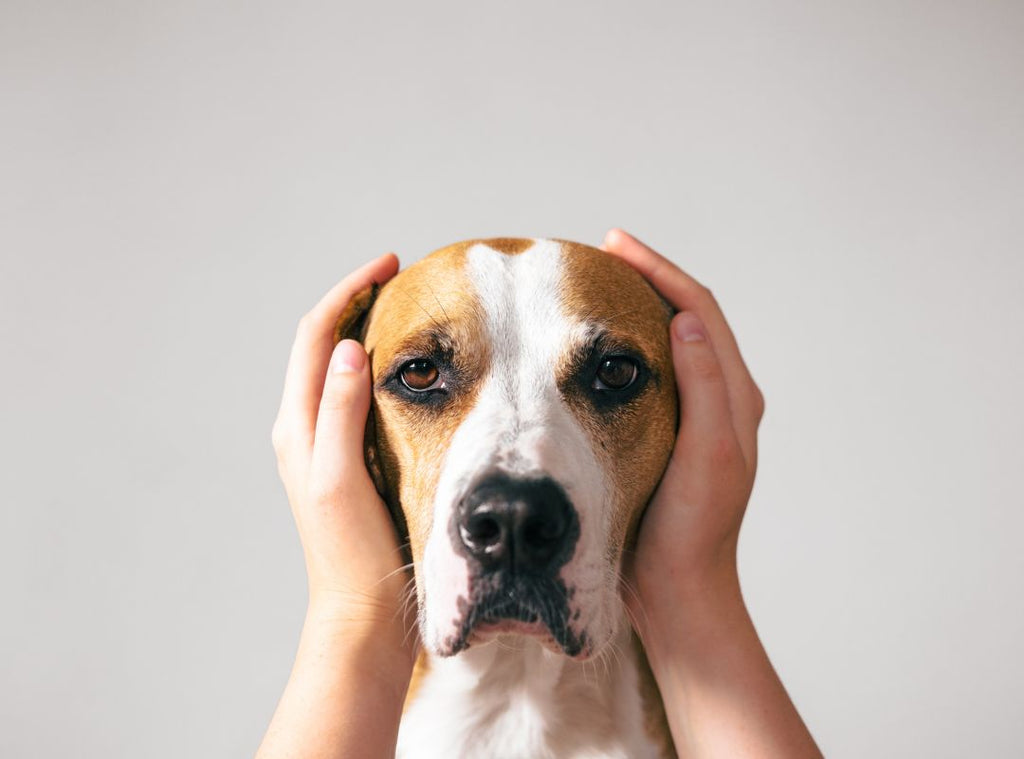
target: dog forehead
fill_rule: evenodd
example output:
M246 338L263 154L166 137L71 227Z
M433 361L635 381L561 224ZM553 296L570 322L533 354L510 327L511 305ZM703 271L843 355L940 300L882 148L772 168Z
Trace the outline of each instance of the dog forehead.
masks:
M592 247L568 241L560 241L563 274L561 299L564 312L604 328L622 337L637 341L649 356L658 357L668 349L667 334L664 329L672 317L671 308L639 273L618 257Z
M364 343L368 351L376 353L379 367L384 366L384 361L402 350L410 336L431 334L435 337L443 335L474 350L481 350L488 341L486 329L490 293L481 284L479 275L470 262L470 252L485 252L494 258L487 265L495 266L534 247L537 240L529 238L481 238L461 241L436 250L400 272L382 287L378 298L369 316ZM517 279L514 274L504 285L513 285Z
M465 268L467 243L457 243L436 251L398 273L395 277L383 286L369 316L364 343L367 350L379 360L374 363L374 375L384 368L388 359L400 351L410 335L447 331L457 328L467 329L481 321L472 283Z
M528 299L545 300L572 321L588 321L638 338L653 338L651 325L666 325L672 314L666 304L635 270L619 258L592 247L567 240L519 238L470 239L441 248L409 267L384 286L368 322L366 345L382 354L391 354L406 335L456 326L465 329L472 322L483 322L497 294L482 279L500 287L537 284L539 268L545 286L526 292ZM525 253L527 259L537 259L532 266L501 266ZM504 268L503 276L496 280L480 276L487 268Z

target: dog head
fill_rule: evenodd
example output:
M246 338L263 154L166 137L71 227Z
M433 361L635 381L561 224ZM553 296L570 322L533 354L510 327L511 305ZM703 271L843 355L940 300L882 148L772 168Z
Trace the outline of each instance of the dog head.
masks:
M374 402L368 434L368 467L408 538L415 574L421 638L427 651L445 657L499 634L533 635L565 655L583 659L602 649L621 623L620 566L641 514L667 464L677 424L677 405L668 334L671 310L639 274L615 256L565 240L501 239L468 241L443 248L399 273L381 288L371 306L369 294L355 300L339 323L337 338L359 333L371 358Z

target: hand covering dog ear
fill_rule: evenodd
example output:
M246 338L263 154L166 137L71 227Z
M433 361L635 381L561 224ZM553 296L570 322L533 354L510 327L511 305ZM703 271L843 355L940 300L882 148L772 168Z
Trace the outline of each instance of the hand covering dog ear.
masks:
M371 404L367 419L364 437L364 454L367 470L377 491L386 503L395 523L402 541L407 541L407 530L404 517L395 494L390 495L381 464L381 453L376 432L376 421L375 404L371 397ZM351 339L363 343L370 314L380 292L380 284L374 283L355 295L342 312L337 321L334 332L334 345L346 339ZM372 354L370 360L372 365Z

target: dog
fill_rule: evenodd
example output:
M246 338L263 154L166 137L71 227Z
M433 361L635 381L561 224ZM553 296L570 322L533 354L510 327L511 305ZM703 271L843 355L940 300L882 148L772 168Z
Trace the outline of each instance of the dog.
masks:
M398 757L667 757L675 755L658 690L623 603L622 560L633 544L639 520L666 467L678 425L678 407L668 334L672 309L635 270L611 254L566 240L496 238L465 241L441 249L353 299L338 321L334 339L361 339L371 359L373 396L366 437L366 464L404 539L413 572L421 648L405 704L398 740Z

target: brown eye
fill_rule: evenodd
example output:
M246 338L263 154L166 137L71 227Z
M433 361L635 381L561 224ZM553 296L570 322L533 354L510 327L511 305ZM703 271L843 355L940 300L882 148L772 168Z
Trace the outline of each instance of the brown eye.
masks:
M638 368L636 362L626 356L609 356L601 361L594 382L594 388L601 390L623 390L634 382L638 373Z
M410 390L417 392L423 392L436 388L439 383L439 372L434 363L426 359L415 359L404 364L400 372L401 382Z

